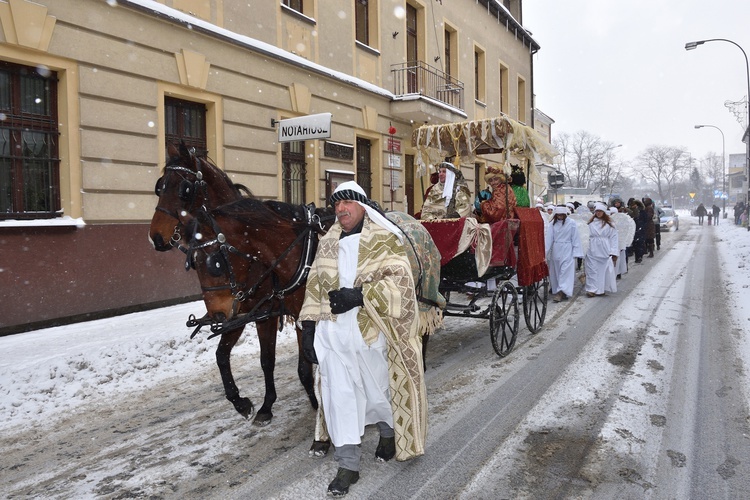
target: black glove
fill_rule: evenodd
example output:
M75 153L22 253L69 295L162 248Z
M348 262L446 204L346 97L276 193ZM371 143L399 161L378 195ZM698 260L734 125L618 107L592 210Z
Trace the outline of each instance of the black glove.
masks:
M341 290L328 292L331 306L331 312L334 314L342 314L358 306L363 306L363 297L361 288L341 288Z
M302 321L302 328L301 345L303 357L309 362L313 364L318 364L318 361L314 347L314 342L316 323L313 321Z

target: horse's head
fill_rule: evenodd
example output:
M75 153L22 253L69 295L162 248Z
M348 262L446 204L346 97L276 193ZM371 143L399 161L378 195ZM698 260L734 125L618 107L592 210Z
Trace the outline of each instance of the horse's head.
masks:
M159 251L166 251L180 244L182 238L180 218L184 214L193 212L201 207L212 208L241 198L240 186L235 184L217 167L208 161L197 156L182 142L179 147L169 144L167 153L168 157L162 176L156 181L155 192L159 199L150 226L149 237L155 249Z
M208 316L218 324L236 316L244 302L256 295L262 285L254 286L256 278L262 274L262 267L256 258L240 249L248 246L248 237L241 229L217 220L210 213L201 211L193 215L184 213L180 218L183 225L183 243L187 246L185 266L186 270L194 269L197 274Z
M192 215L182 215L186 239L189 243L185 268L196 270L208 316L218 324L252 310L255 315L279 306L275 293L292 281L298 268L303 247L302 240L297 238L300 232L300 223L295 221L282 209L280 215L278 203L265 203L256 199L248 198L222 206L209 212L199 211ZM296 293L294 300L300 299L300 303L288 307L292 310L301 306L301 295ZM252 309L260 302L257 310Z

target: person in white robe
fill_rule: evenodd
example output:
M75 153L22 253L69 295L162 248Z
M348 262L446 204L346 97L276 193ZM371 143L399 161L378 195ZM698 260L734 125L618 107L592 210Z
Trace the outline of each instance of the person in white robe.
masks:
M609 292L617 292L616 281L616 272L615 268L620 252L618 241L618 233L607 212L607 206L602 203L596 203L594 207L594 214L589 223L589 245L584 261L586 278L585 289L588 297L602 296Z
M546 252L549 271L549 279L554 302L559 302L572 296L574 285L576 264L575 259L584 257L576 222L568 217L568 208L564 206L557 206L555 210L554 218L549 225L549 236L545 240Z
M620 279L622 275L628 272L627 266L626 247L623 235L628 230L619 227L632 220L625 214L621 215L617 207L610 207L609 210L610 217L618 232L618 242L620 249L619 257L616 266L616 279ZM620 219L620 217L628 217L625 219Z
M359 478L362 436L367 425L376 425L381 436L375 455L377 461L406 460L423 454L426 435L426 391L424 383L419 320L414 282L401 231L371 204L361 187L354 180L340 184L330 198L338 220L320 241L307 283L305 299L299 318L302 329L302 353L310 362L320 364L317 372L321 401L316 429L316 442L320 436L331 439L338 468L336 476L328 487L328 494L337 497L344 496Z

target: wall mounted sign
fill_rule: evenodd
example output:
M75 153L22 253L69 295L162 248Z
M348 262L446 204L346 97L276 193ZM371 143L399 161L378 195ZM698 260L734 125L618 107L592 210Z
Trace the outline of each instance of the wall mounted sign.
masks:
M281 120L277 122L278 126L278 138L279 142L286 142L299 141L311 139L322 139L331 137L331 129L332 113L317 114Z

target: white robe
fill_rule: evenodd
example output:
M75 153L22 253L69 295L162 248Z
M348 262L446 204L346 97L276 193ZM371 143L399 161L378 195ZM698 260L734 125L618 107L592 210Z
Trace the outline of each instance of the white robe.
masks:
M600 294L617 291L615 265L610 256L619 257L620 253L617 230L608 224L604 224L598 219L594 219L589 225L589 247L584 261L586 276L585 291Z
M336 322L322 320L317 324L314 345L320 368L322 401L325 413L328 432L334 445L360 444L366 426L383 421L393 428L393 415L390 401L386 339L382 331L374 343L369 346L364 342L357 320L358 307L337 316ZM340 238L338 264L340 288L352 287L356 276L360 234Z
M576 263L574 258L583 258L584 256L576 222L572 219L566 218L565 222L553 221L549 224L548 237L545 242L551 292L555 294L562 291L569 298L573 293Z

